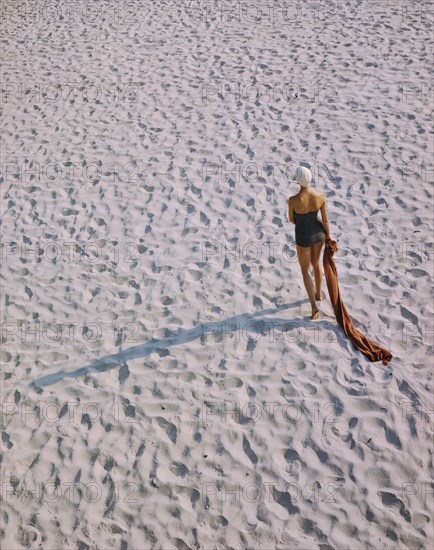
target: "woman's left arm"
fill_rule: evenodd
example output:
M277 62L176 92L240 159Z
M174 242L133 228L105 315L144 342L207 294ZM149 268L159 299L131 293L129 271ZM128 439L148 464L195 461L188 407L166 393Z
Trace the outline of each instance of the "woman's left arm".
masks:
M294 207L293 209L291 198L289 198L288 201L288 217L290 222L294 224L295 224L294 211Z

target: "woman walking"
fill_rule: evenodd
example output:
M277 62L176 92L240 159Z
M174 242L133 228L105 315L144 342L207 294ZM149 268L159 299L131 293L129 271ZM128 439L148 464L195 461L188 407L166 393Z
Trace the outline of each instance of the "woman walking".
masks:
M298 167L295 176L301 191L288 199L288 215L290 222L295 223L295 233L297 254L301 269L304 283L312 309L311 319L317 319L319 310L315 302L322 299L321 289L322 283L322 274L320 261L322 248L326 238L331 238L327 211L325 194L312 188L310 184L312 177L311 171L305 167ZM310 265L313 265L315 284L315 289L310 273ZM321 210L322 223L317 217L319 210Z

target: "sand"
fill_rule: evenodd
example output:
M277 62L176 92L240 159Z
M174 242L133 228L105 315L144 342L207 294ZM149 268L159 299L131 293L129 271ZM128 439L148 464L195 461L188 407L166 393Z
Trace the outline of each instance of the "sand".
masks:
M301 550L428 549L433 547L433 243L432 10L428 4L359 1L331 4L249 3L210 3L136 0L128 3L98 0L92 3L49 2L2 2L2 265L2 485L1 544L3 549L273 549ZM336 258L342 297L357 327L394 354L389 366L370 362L350 345L335 321L324 282L320 318L313 322L296 255L293 225L288 222L286 200L299 190L293 176L299 163L312 169L314 187L326 193L332 233L340 248Z

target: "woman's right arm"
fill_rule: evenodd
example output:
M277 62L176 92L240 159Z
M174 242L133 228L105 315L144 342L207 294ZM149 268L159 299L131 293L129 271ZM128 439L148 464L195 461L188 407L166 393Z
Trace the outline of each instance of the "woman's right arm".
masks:
M326 237L330 239L330 227L327 210L325 194L324 195L324 201L322 206L321 207L321 212L322 222L326 233Z

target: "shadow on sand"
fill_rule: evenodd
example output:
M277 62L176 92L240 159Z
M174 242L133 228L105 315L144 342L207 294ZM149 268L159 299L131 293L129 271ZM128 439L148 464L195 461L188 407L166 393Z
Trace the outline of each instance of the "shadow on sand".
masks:
M214 322L204 323L189 329L180 329L159 340L153 339L145 343L130 347L124 350L97 360L91 364L69 372L59 371L39 378L30 383L29 387L42 387L54 384L66 378L74 378L94 372L105 372L114 368L124 366L129 360L146 357L152 353L164 350L170 347L180 345L200 339L202 344L206 344L206 338L212 335L225 334L242 330L248 333L265 335L271 329L284 333L299 328L312 329L315 323L320 328L332 332L340 344L346 349L347 342L340 327L336 323L323 319L312 321L310 317L291 319L278 319L264 316L272 315L288 309L300 306L309 300L300 300L289 304L284 304L273 309L268 309L251 314L247 313L237 315L220 322ZM287 345L291 345L289 339Z

